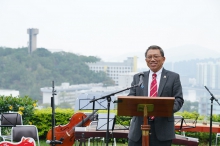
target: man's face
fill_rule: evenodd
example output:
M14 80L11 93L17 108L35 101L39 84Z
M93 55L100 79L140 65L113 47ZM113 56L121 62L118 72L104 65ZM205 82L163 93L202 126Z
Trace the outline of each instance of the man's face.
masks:
M160 53L159 49L152 49L148 50L145 60L147 64L148 67L154 72L155 72L159 71L162 67L165 60L165 57L162 57Z

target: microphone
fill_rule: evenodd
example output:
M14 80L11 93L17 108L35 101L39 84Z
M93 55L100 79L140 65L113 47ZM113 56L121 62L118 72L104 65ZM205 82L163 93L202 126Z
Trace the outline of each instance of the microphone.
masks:
M56 140L54 140L56 141L46 140L46 143L49 144L62 144L64 142Z
M50 140L46 140L46 143L49 144L52 142Z
M144 88L143 81L144 73L142 72L140 73L139 74L139 79L140 77L139 84L138 85L142 88Z

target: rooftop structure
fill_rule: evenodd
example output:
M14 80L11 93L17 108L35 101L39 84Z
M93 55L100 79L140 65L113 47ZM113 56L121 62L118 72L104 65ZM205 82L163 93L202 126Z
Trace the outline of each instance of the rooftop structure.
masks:
M19 91L15 90L11 90L1 89L0 92L0 96L7 96L18 97L19 95Z

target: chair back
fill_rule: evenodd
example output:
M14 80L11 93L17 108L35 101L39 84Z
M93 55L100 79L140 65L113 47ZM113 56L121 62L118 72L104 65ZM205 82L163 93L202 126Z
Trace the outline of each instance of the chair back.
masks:
M34 125L19 125L15 127L12 127L11 136L11 140L16 142L21 141L22 137L30 137L34 139L36 142L37 140L37 142L39 146L39 141L38 130L36 126Z
M1 127L5 127L4 130L8 131L9 134L11 132L11 128L18 125L23 125L22 117L19 113L15 112L10 112L12 113L1 113L0 119L0 136L4 141L7 140L11 140L11 135L5 134L6 135L1 134L4 132L2 132L2 128Z
M21 125L23 124L22 117L19 113L2 113L1 116L1 124L0 126L3 127L13 127L17 125Z

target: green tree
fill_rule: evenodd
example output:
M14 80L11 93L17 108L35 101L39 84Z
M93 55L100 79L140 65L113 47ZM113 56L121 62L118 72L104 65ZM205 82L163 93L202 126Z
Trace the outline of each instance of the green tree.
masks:
M186 100L185 99L184 104L181 110L183 111L194 112L198 112L198 102L192 102L188 100Z
M0 47L0 70L1 68L0 76L3 78L0 78L0 88L5 89L14 89L20 91L20 96L29 96L36 100L41 101L42 97L40 90L41 87L50 86L53 80L57 86L64 82L68 82L71 84L94 83L98 83L102 82L106 85L110 85L114 82L103 72L96 73L90 70L86 63L87 62L95 62L101 59L93 56L86 57L88 56L77 55L73 53L61 52L52 53L44 48L39 48L30 55L27 48L15 48L17 49L10 48Z

